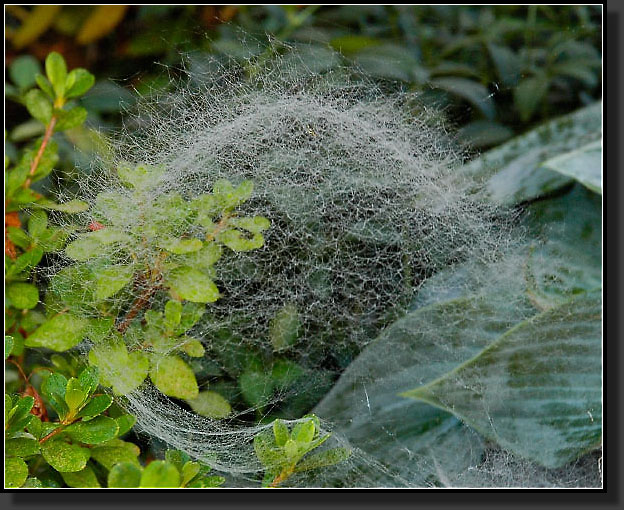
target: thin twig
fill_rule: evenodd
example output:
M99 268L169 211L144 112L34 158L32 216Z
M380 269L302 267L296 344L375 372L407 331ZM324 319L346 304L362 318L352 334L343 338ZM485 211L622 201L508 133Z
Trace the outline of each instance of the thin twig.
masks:
M32 179L37 169L46 147L53 133L54 128L58 119L54 116L52 116L44 134L43 140L35 157L32 163L30 168L28 177L24 183L22 188L27 189L30 185L32 183Z

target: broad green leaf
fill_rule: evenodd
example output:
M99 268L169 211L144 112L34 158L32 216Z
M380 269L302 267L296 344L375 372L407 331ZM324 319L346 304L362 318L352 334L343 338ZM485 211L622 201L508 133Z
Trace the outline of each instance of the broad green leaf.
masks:
M88 421L80 421L72 424L65 428L65 431L73 440L88 444L96 444L105 442L116 437L119 429L117 423L114 419L104 416L100 416Z
M66 484L70 487L77 488L100 488L101 486L96 476L91 467L88 465L83 469L76 472L62 472L61 475Z
M128 164L123 164L118 167L117 172L120 179L124 184L139 190L146 189L157 183L158 178L162 175L164 169L147 165L140 165L132 166Z
M184 342L180 348L189 356L198 358L203 356L205 352L205 348L199 340L191 338L187 338Z
M63 419L69 410L65 401L65 394L68 380L63 375L57 372L54 372L44 379L41 386L41 392L47 399L49 403L62 419Z
M55 98L55 94L51 84L49 80L43 75L39 73L35 75L35 80L37 84L41 89L49 98L53 100Z
M109 470L112 470L113 466L118 463L128 463L140 468L138 457L140 453L139 448L134 444L117 439L116 439L100 445L96 445L91 448L91 458Z
M298 442L305 443L311 442L314 437L316 429L314 422L312 420L308 420L303 422L297 423L293 429L291 435L292 439Z
M182 481L181 485L184 486L190 482L200 472L201 468L200 463L190 461L185 463L182 467Z
M280 419L276 419L273 423L273 431L275 442L277 446L284 446L287 440L291 437L287 426L284 421Z
M182 311L182 305L179 301L173 300L169 300L166 304L164 313L165 325L168 329L172 329L179 325L181 319Z
M32 238L36 239L43 234L47 229L48 224L48 220L47 213L43 210L33 210L28 219L28 233Z
M87 203L83 201L75 199L67 202L61 203L56 203L49 200L44 199L39 201L33 206L44 208L42 209L54 210L67 213L77 213L86 211L90 207Z
M573 113L548 122L525 134L515 138L485 153L461 168L461 175L466 174L485 184L487 195L495 202L510 205L530 200L547 194L569 183L571 178L542 167L542 163L549 159L600 139L601 135L601 103L598 102Z
M100 414L110 407L112 403L112 398L108 395L99 395L90 399L88 403L81 409L77 416L77 417L82 418L88 418L96 416Z
M193 371L186 362L177 356L154 357L150 371L151 379L157 388L166 395L182 399L193 399L197 397L199 393L197 382Z
M28 467L24 461L20 458L14 457L5 457L5 484L6 488L17 488L22 486L28 476Z
M12 306L18 309L32 309L39 303L39 295L37 287L33 284L20 282L14 282L16 283L11 283L6 286L7 297L10 299Z
M108 488L134 488L139 487L142 472L140 466L130 462L121 462L111 467L108 477Z
M466 100L482 112L485 118L492 121L496 115L495 104L488 89L480 83L473 80L459 77L443 77L431 80L429 84L433 87L442 89Z
M61 352L69 349L75 346L81 342L88 324L86 319L75 316L70 313L64 313L53 316L26 338L25 343L26 347L42 347Z
M243 398L249 405L260 408L267 404L274 389L273 382L270 374L254 369L247 369L238 377L238 382Z
M47 76L51 83L57 97L63 97L65 92L65 87L67 76L67 67L63 56L57 52L52 52L46 57L45 66Z
M173 290L183 299L197 303L208 303L216 301L219 297L219 291L213 280L200 270L187 266L183 266L170 271L166 276L166 281Z
M78 379L72 377L68 381L65 394L65 401L70 411L75 411L81 406L88 396L87 392L83 390L82 386L78 380Z
M523 79L514 89L514 100L515 106L518 111L523 122L528 122L546 95L550 85L550 78L544 74Z
M71 98L80 96L87 92L92 87L95 82L95 77L85 69L80 68L76 68L69 73L66 85L72 83L66 87L67 89L65 95L67 98Z
M601 441L601 304L600 293L588 293L516 325L475 357L426 385L406 392L402 395L424 401L453 413L471 426L506 449L550 468L558 468L576 459L586 452L599 446Z
M36 247L19 256L13 264L8 269L6 275L7 277L19 275L21 273L29 270L38 264L44 254L40 247Z
M337 464L344 461L349 458L351 454L351 450L343 447L339 447L312 454L306 457L297 464L295 468L295 472L301 472Z
M203 244L201 240L196 238L186 239L175 239L171 239L165 240L160 243L160 246L170 252L176 254L185 254L189 253L196 252L202 248Z
M86 109L80 106L76 106L68 110L62 110L57 112L58 121L55 126L55 131L62 131L74 128L82 124L86 120L88 113Z
M197 323L197 321L201 318L205 311L205 305L198 303L187 302L183 304L181 317L180 322L180 328L178 331L180 334L187 331Z
M5 456L22 457L26 457L38 454L39 452L39 444L37 440L25 437L19 437L21 438L7 439L5 442Z
M476 120L465 125L458 130L457 135L467 146L477 148L488 147L502 143L512 137L514 133L512 129L499 123L485 120Z
M43 123L47 125L50 121L52 117L53 109L50 99L39 89L33 89L24 96L24 102L27 109L31 116Z
M294 304L288 304L281 308L272 320L270 324L269 333L273 350L277 352L286 349L296 342L301 325L297 308Z
M179 487L181 482L180 474L174 465L163 461L152 461L144 470L141 477L140 487L150 488Z
M31 240L29 236L19 227L10 226L6 228L6 234L10 240L16 245L24 250L28 250L30 246Z
M103 300L113 295L126 286L131 281L135 271L133 266L129 265L115 265L98 271L97 274L95 286L95 298L98 300Z
M143 352L139 351L128 353L126 346L120 339L115 341L99 344L93 347L89 353L89 363L98 367L102 384L106 386L111 386L116 394L123 395L128 393L138 388L145 379L149 370L149 359Z
M261 233L253 233L252 237L248 238L245 234L238 230L233 229L223 231L217 235L217 240L225 245L232 250L242 252L258 249L264 245L264 238Z
M186 487L191 488L213 488L221 486L225 482L225 478L220 476L209 476L205 477L198 477L190 482Z
M135 417L129 414L126 414L115 418L119 428L118 433L118 437L122 436L131 430L131 428L135 425L136 421L137 421Z
M231 413L232 409L228 401L218 393L213 391L202 391L193 399L188 399L187 401L195 413L215 419L222 419L228 417Z
M592 191L602 194L602 145L601 141L596 141L577 149L550 159L543 163L544 167L575 179Z
M85 261L102 254L104 249L103 244L98 240L91 237L80 237L66 246L65 250L65 254L72 259L78 261Z
M544 310L567 301L580 293L600 288L602 283L602 258L601 197L577 184L567 195L549 200L537 202L528 207L526 224L537 237L547 241L535 241L529 246L523 265L523 272L527 287L526 293L540 310Z
M60 472L75 472L80 471L85 468L87 462L90 457L90 450L75 444L70 444L65 442L61 439L52 439L45 442L41 445L41 451L44 458L53 468Z
M286 461L284 458L282 448L277 446L273 434L270 430L265 429L254 436L253 444L256 455L264 467L274 467L278 466Z
M181 259L185 265L203 270L209 270L220 258L222 254L222 247L218 244L214 242L209 242L203 246L200 250L186 255Z
M35 85L35 75L41 71L41 67L38 60L31 55L20 55L12 61L8 69L8 73L13 83L22 90L25 90Z
M99 382L99 378L98 369L95 367L87 367L81 371L78 377L78 379L85 393L89 396L97 389ZM103 322L106 320L102 319L100 320Z

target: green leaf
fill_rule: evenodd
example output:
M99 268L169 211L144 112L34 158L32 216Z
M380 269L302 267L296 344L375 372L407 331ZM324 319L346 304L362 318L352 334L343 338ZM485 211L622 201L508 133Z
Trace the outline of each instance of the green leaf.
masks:
M75 444L69 444L60 439L52 439L45 442L41 445L41 451L44 458L53 468L60 472L75 472L80 471L85 468L87 462L90 457L90 450Z
M197 322L203 315L205 311L205 305L203 304L188 302L183 304L181 317L180 322L180 326L178 331L180 334L187 331L194 326Z
M140 453L139 449L135 444L116 439L114 439L103 444L93 446L91 449L91 458L109 470L112 470L116 463L128 463L140 468L138 457Z
M167 274L166 281L173 290L183 299L198 303L208 303L216 301L220 295L217 287L210 277L201 271L188 266L183 266L173 270Z
M117 173L120 179L124 184L137 189L146 189L155 184L164 171L164 168L155 167L148 165L143 165L131 166L127 164L123 164L118 167Z
M189 356L198 358L203 356L205 352L204 346L202 344L199 340L191 338L187 338L180 348Z
M5 457L5 484L6 488L17 488L22 486L28 476L28 467L24 461L20 458L14 457Z
M13 337L5 335L5 361L10 355L14 345L14 341Z
M133 266L129 265L115 265L98 271L95 286L95 298L99 301L106 299L110 297L125 287L132 280L135 270Z
M142 472L140 467L130 462L120 462L112 467L108 476L108 488L137 488L141 482L141 478Z
M232 250L242 252L258 249L264 245L264 237L259 233L254 233L251 238L246 237L241 231L234 229L222 231L218 234L216 239Z
M182 481L181 485L184 486L189 483L192 479L196 477L200 471L201 468L200 464L196 462L188 461L182 467Z
M85 468L80 471L74 472L62 472L61 475L66 484L70 487L77 488L100 488L101 486L94 472L88 464Z
M46 74L52 85L57 97L63 97L65 92L65 85L67 77L67 67L64 58L58 52L51 52L47 57L45 63Z
M284 421L280 419L276 419L273 423L273 431L275 442L277 446L284 446L288 439L290 439L290 434L287 426Z
M82 124L86 120L88 113L86 109L80 106L76 106L68 110L57 110L56 114L58 118L55 128L56 132L62 131L74 128Z
M295 343L298 337L301 325L297 308L294 304L288 304L281 308L271 322L269 329L269 335L273 349L276 352L283 350Z
M182 313L182 305L179 301L173 300L169 300L165 306L164 318L166 327L171 330L178 326L180 322Z
M47 125L51 121L53 110L52 105L49 98L39 89L33 89L24 96L24 102L27 109L31 116L43 123Z
M523 79L514 90L514 103L518 111L523 122L528 122L545 97L550 85L550 79L545 75L539 75L537 76Z
M94 367L86 367L79 373L78 379L86 395L90 396L98 387L99 381L98 369ZM103 322L112 323L112 319L110 322L103 319L100 320Z
M95 345L89 353L89 363L94 366L98 367L102 384L106 386L112 386L114 392L119 395L123 395L128 393L139 387L141 383L145 380L149 370L149 359L143 352L139 351L128 353L126 345L119 339L114 339L109 342L105 342Z
M35 74L35 80L37 84L41 89L50 99L54 100L55 96L54 91L50 82L46 77L41 74Z
M283 456L283 452L282 448L278 447L276 443L273 435L270 430L265 429L254 436L253 444L256 455L264 467L273 468L283 464L286 460Z
M193 411L200 415L209 417L215 419L222 419L228 417L231 413L232 409L228 401L218 393L213 391L203 391L198 393L197 397L186 400L193 410Z
M152 461L144 470L141 477L140 487L153 488L175 487L179 487L181 482L180 474L174 465L171 464L164 461Z
M308 420L296 424L291 434L292 439L298 442L304 443L308 443L312 441L314 437L316 429L314 422L312 420Z
M515 87L520 79L522 72L522 61L509 47L497 45L490 43L487 46L491 57L496 67L498 76L505 87Z
M469 79L458 77L445 77L433 79L429 82L432 87L439 88L465 99L478 109L489 120L493 120L496 115L495 104L488 89L480 83Z
M37 440L25 437L18 438L5 440L5 456L22 457L26 457L38 454L39 452L39 444Z
M48 220L47 213L41 209L32 211L28 220L28 230L29 234L32 238L36 239L42 235L47 229L48 224Z
M65 431L73 440L88 444L96 444L105 442L116 437L119 429L117 423L114 419L104 416L100 416L88 421L80 421L72 424L65 428Z
M90 399L88 403L83 407L77 415L78 418L89 418L94 417L100 414L110 407L112 403L112 398L108 395L99 395Z
M67 405L65 401L65 395L67 384L67 379L61 374L56 372L51 374L43 380L41 387L41 392L48 401L49 403L58 414L61 419L65 417L68 411Z
M460 174L469 176L485 184L487 194L495 202L510 205L530 200L547 194L571 182L570 178L542 167L542 163L551 158L578 148L593 141L600 140L602 119L601 103L598 102L573 113L548 122L529 132L513 139L489 151L461 168Z
M424 401L453 413L471 426L507 449L550 468L558 468L599 446L601 441L601 301L599 292L582 295L575 299L519 324L475 357L429 384L407 392L403 395Z
M351 456L351 449L340 447L309 455L297 464L294 471L297 472L301 472L337 464L346 460Z
M118 433L118 437L122 436L131 430L131 428L135 425L136 421L137 421L135 417L129 414L126 414L115 418L119 428Z
M40 200L33 206L44 208L42 209L54 210L67 213L79 213L88 210L89 206L86 202L76 199L65 202L60 204L44 199L45 200Z
M232 218L229 222L234 226L252 233L259 233L270 228L270 222L267 218L260 216L256 216L252 217L242 217Z
M16 245L26 251L29 249L31 241L29 237L21 228L17 227L10 226L6 228L6 233L9 239Z
M77 68L72 70L67 77L65 97L72 98L80 96L87 92L92 87L95 82L95 77L85 69L81 68Z
M35 75L41 71L41 67L38 60L34 57L30 55L20 55L12 61L9 67L8 72L12 82L23 91L35 85Z
M150 373L150 377L157 388L166 395L182 399L193 399L197 397L199 393L197 382L192 369L182 359L177 356L166 356L155 358Z
M91 237L79 237L79 238L67 245L65 249L65 254L72 259L78 261L86 261L101 254L103 250L103 246L100 241Z
M575 179L589 189L597 193L602 194L602 141L596 141L577 149L550 159L543 163L544 167Z
M28 347L42 347L61 352L69 349L75 346L81 342L88 324L86 319L75 316L70 313L66 313L56 315L44 323L25 339L25 345Z
M270 397L273 392L274 388L272 379L270 375L258 370L248 368L239 376L238 381L241 392L244 399L249 405L256 407L261 408L268 402Z
M15 283L11 283L6 287L7 297L11 300L12 306L18 309L32 309L39 303L39 295L37 287L35 285L28 283L17 282Z
M185 254L189 253L196 252L202 248L203 244L201 240L196 238L192 238L190 239L170 239L161 241L160 246L170 252L176 254Z
M83 389L78 379L72 377L68 381L65 394L65 401L70 411L74 411L78 409L83 403L86 399L88 395Z

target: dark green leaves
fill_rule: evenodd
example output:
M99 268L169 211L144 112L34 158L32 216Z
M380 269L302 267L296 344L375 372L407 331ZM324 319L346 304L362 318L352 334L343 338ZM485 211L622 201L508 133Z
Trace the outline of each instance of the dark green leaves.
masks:
M90 457L90 453L89 449L76 444L70 444L61 439L52 439L45 442L41 445L41 452L45 460L55 469L60 472L76 472L84 469Z
M584 295L519 324L475 357L451 372L427 385L403 394L430 403L451 412L480 432L498 442L501 446L548 467L560 467L601 444L601 350L599 341L601 330L601 301L599 293Z
M52 105L49 99L41 90L33 89L27 93L24 99L26 107L30 115L44 124L48 124L52 117L53 109Z
M116 437L118 433L119 429L117 422L111 418L103 416L99 416L89 421L79 421L65 428L63 431L75 441L88 444L96 444L105 442Z
M7 297L10 299L12 306L18 309L32 309L39 303L39 293L37 287L33 284L21 282L16 282L7 285L6 289Z

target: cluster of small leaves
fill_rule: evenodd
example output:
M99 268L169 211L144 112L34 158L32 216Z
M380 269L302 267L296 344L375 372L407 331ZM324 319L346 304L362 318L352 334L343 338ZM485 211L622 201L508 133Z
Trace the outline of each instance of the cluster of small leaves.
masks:
M115 465L110 471L108 477L108 487L113 488L209 488L217 487L223 484L225 480L222 476L209 476L210 468L197 462L191 460L187 454L176 450L168 450L165 454L165 460L152 461L144 468L132 462L122 462Z
M51 373L42 381L40 393L56 416L55 421L43 420L32 412L36 401L42 397L11 395L5 394L5 467L7 487L57 487L64 483L70 487L99 487L104 472L120 461L138 463L139 448L120 439L135 424L135 418L127 414L121 414L115 417L105 415L113 401L109 395L96 393L98 386L97 368L86 368L76 377L67 378L58 372Z
M124 190L102 192L95 199L92 210L94 220L68 244L64 253L75 263L58 272L51 280L47 300L49 309L70 310L52 317L50 329L29 337L27 345L62 351L72 348L87 335L95 344L89 355L89 363L100 368L102 380L118 394L125 394L137 388L149 374L153 383L166 395L182 399L195 399L199 392L195 374L183 357L203 357L203 343L186 334L204 313L206 304L216 301L220 295L215 279L215 265L222 255L224 246L235 252L251 251L264 245L262 232L270 226L269 220L261 216L245 217L237 214L236 209L252 195L253 183L244 180L237 187L224 180L214 182L213 191L188 201L177 193L165 193L152 200L149 194L165 169L139 165L134 167L122 166L117 171ZM158 292L170 296L163 310L149 309L150 301Z
M286 422L277 418L273 423L272 430L267 429L254 436L254 449L258 458L265 468L263 487L277 487L294 474L336 464L347 459L351 453L349 449L341 447L325 450L310 455L306 455L321 445L330 437L330 433L321 435L319 419L313 415L307 415L299 421L290 430Z
M59 160L58 148L52 134L83 124L87 113L82 107L72 106L72 100L84 94L93 84L94 77L84 69L75 69L68 73L63 57L57 53L51 53L46 60L46 76L35 74L31 67L28 72L12 74L18 79L19 91L13 98L24 105L32 116L44 127L45 133L24 149L20 157L14 156L15 164L10 156L5 156L5 276L7 296L5 303L7 311L5 330L10 332L14 340L13 354L22 355L25 337L46 321L36 309L40 299L39 287L31 282L34 270L45 255L62 251L70 231L50 224L47 209L71 214L83 211L88 207L85 202L74 200L59 204L31 189L31 185L45 178L53 171ZM31 88L36 83L40 88Z

